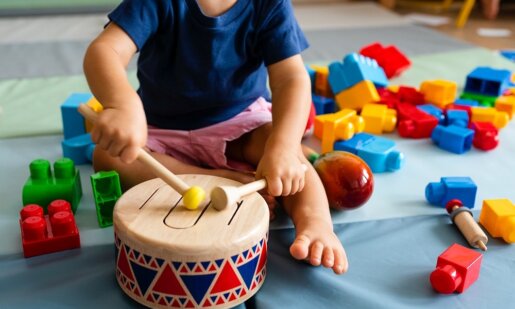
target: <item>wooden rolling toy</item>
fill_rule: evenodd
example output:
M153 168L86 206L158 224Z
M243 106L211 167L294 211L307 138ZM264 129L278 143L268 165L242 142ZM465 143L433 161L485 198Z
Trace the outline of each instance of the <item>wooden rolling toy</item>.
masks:
M205 198L205 192L201 187L195 186L191 187L165 167L148 153L143 149L139 149L139 151L137 159L142 163L151 169L156 176L162 179L179 193L183 196L183 202L185 207L189 209L195 209ZM78 108L79 112L88 120L95 124L98 115L90 107L85 104L81 104Z
M487 249L486 244L488 242L488 238L478 224L473 218L471 211L465 207L463 205L461 201L456 199L454 199L447 202L446 209L450 216L452 221L454 222L460 231L464 236L470 245L475 248L479 248L484 251L488 250Z
M235 206L218 211L210 203L202 202L198 209L191 211L179 206L181 198L180 194L168 186L160 179L153 179L140 184L127 191L117 202L113 216L116 251L116 275L118 283L126 294L141 304L155 308L188 308L199 307L224 308L236 306L252 296L261 287L266 274L267 240L269 212L266 202L258 193L249 194ZM186 182L199 184L208 191L217 185L236 186L241 184L232 180L213 176L201 175L180 175Z

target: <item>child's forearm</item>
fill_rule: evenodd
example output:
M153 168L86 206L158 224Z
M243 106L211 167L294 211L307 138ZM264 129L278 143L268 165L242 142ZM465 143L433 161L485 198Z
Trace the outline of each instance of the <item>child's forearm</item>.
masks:
M311 105L310 86L310 82L309 77L303 65L299 67L299 63L295 63L289 67L285 67L285 70L271 72L270 77L270 82L272 93L272 103L273 131L268 143L294 144L299 145L305 130L306 125Z

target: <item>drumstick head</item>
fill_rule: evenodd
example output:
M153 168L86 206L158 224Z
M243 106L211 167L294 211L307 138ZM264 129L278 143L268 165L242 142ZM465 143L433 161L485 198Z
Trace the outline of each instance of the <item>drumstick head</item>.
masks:
M197 186L192 186L185 192L183 196L183 200L184 206L188 209L192 210L196 209L205 198L205 192L201 187Z
M211 196L210 196L213 207L218 210L222 210L226 208L230 205L235 203L237 198L239 198L236 191L233 187L227 186L220 186L214 188L211 192Z

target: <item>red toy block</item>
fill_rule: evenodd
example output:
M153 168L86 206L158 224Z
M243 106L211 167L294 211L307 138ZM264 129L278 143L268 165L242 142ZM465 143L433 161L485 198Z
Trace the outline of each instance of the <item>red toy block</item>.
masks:
M384 104L389 108L396 109L397 109L397 105L400 101L398 97L397 93L393 92L390 90L386 88L378 88L377 91L380 97L380 99L377 103Z
M24 254L25 258L76 248L80 248L80 238L78 229L76 225L74 216L72 212L70 203L64 200L54 200L48 207L48 215L44 215L44 211L41 206L34 204L26 205L20 212L20 221L21 235Z
M398 128L398 132L401 137L416 138L429 138L433 130L438 124L438 119L420 110L414 105L407 103L399 103L397 106L398 117L399 119Z
M367 57L375 59L380 66L382 67L386 75L389 79L396 76L400 75L404 71L410 67L411 63L410 61L396 46L392 45L383 47L380 43L376 42L362 48L359 53Z
M498 130L492 123L488 122L472 122L469 126L470 129L474 130L475 134L474 135L473 144L476 148L487 151L493 149L497 147L499 143Z
M417 88L406 86L400 86L397 93L398 99L402 102L409 103L414 105L418 105L425 104L426 102L424 96L424 94L416 89Z
M454 292L461 293L476 281L479 276L482 259L482 254L474 250L462 246L458 244L453 244L438 257L436 268L430 275L430 281L432 286L438 293L449 294Z

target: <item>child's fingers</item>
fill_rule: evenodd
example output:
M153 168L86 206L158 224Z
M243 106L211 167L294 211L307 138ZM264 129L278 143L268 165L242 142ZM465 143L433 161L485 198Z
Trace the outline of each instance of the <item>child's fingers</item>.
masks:
M268 193L273 196L278 196L282 195L283 189L283 184L280 178L278 177L265 177L267 181Z
M140 150L140 148L132 146L127 146L121 150L120 157L121 161L127 164L129 164L136 160L137 156L138 158L138 153Z

